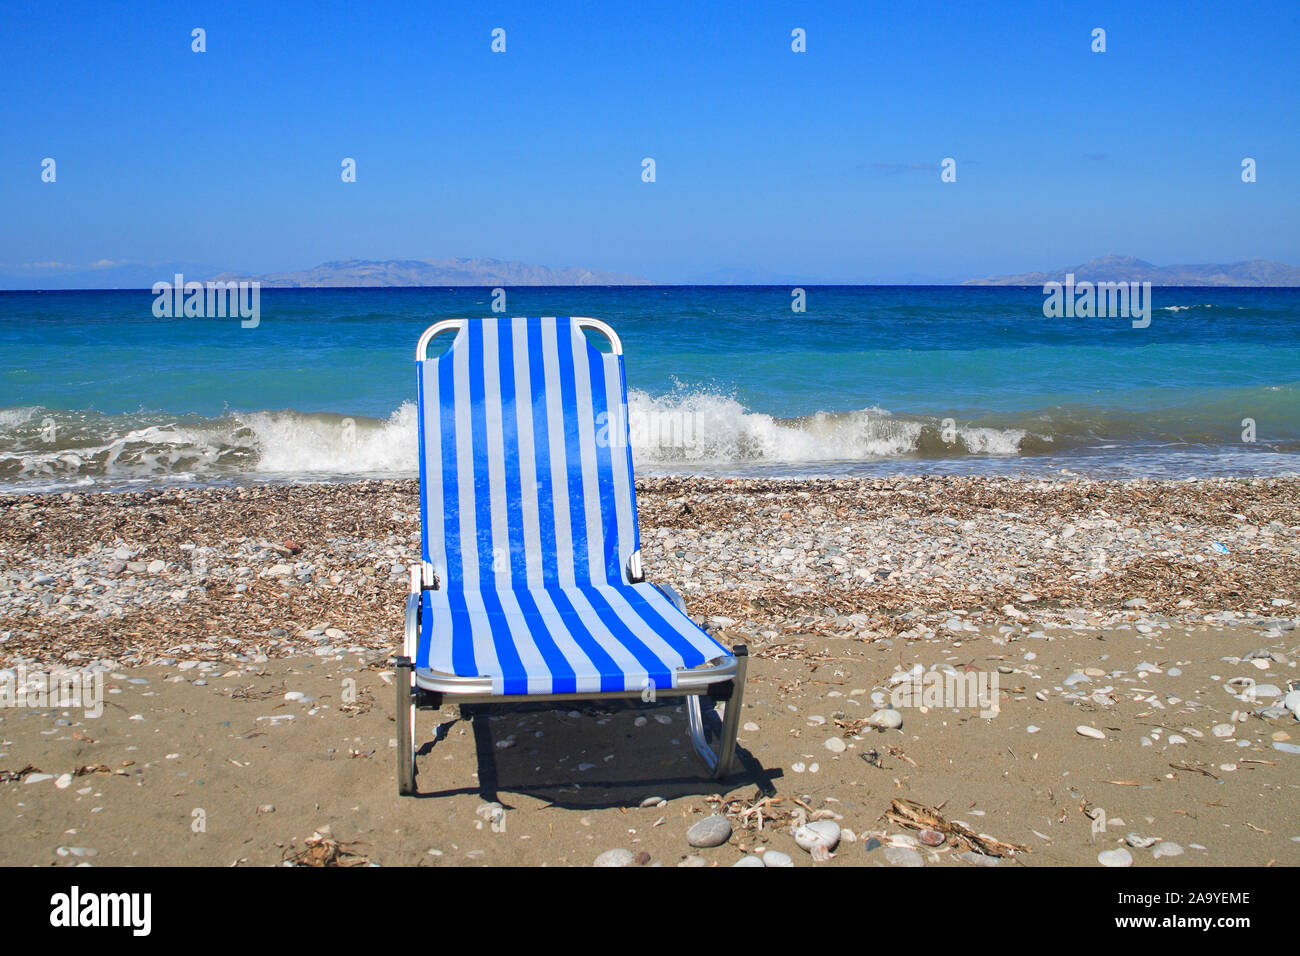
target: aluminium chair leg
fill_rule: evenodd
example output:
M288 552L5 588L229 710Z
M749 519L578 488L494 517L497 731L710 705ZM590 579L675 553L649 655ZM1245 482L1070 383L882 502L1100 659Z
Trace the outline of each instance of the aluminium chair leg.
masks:
M723 723L718 755L714 775L715 779L722 779L732 774L736 768L735 750L742 709L747 667L748 651L746 645L734 645L733 652L736 663L736 674L730 699L724 704Z
M415 794L415 782L414 733L416 710L412 664L409 657L399 656L396 660L394 682L396 689L396 703L395 718L397 726L397 774L399 795L405 796Z

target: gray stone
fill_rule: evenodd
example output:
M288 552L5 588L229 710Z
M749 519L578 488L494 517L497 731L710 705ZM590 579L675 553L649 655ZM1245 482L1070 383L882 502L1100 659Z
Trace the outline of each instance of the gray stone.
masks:
M763 855L761 859L764 866L769 867L794 867L793 859L788 855L782 852L768 849Z
M687 833L687 841L692 847L703 848L715 847L724 843L730 838L732 831L731 823L726 817L716 814L704 818L690 827Z

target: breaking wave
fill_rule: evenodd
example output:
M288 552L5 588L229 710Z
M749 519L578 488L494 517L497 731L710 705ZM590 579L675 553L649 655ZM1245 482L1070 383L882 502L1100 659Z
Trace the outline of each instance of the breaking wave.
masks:
M1240 408L1259 409L1261 450L1293 454L1300 451L1300 393L1294 385L1246 390L1252 394L1220 395L1193 408L1141 409L1062 407L1024 413L936 416L899 413L876 407L784 418L754 411L732 395L683 388L657 396L641 391L629 392L630 430L636 466L655 472L742 472L774 466L807 470L825 462L838 465L960 459L970 463L1083 453L1115 456L1125 450L1242 448ZM292 411L229 412L217 417L140 412L120 415L26 407L0 409L0 484L11 488L123 485L164 481L208 483L240 479L314 479L415 476L417 469L416 407L408 401L385 418ZM1279 422L1293 423L1276 434Z

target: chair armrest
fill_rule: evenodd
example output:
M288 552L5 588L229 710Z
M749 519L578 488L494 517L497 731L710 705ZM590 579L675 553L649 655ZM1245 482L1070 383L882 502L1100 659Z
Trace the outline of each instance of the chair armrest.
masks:
M408 596L406 609L403 653L414 660L417 650L420 633L420 614L422 602L422 593L413 593Z

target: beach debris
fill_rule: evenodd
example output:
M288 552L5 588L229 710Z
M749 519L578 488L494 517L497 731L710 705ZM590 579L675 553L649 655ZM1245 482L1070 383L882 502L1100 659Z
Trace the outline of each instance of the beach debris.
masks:
M935 809L916 802L901 798L894 798L883 816L890 821L914 830L930 830L939 832L960 849L973 851L994 857L1011 856L1018 852L1031 852L1028 846L1001 841L983 834L977 834L961 823L948 821Z
M7 770L0 770L0 783L7 782L20 781L32 774L40 773L40 769L30 764L17 771Z
M370 862L362 855L353 851L351 847L358 844L340 842L316 830L306 841L303 849L293 852L287 852L283 859L285 865L312 867L341 867L366 865Z

